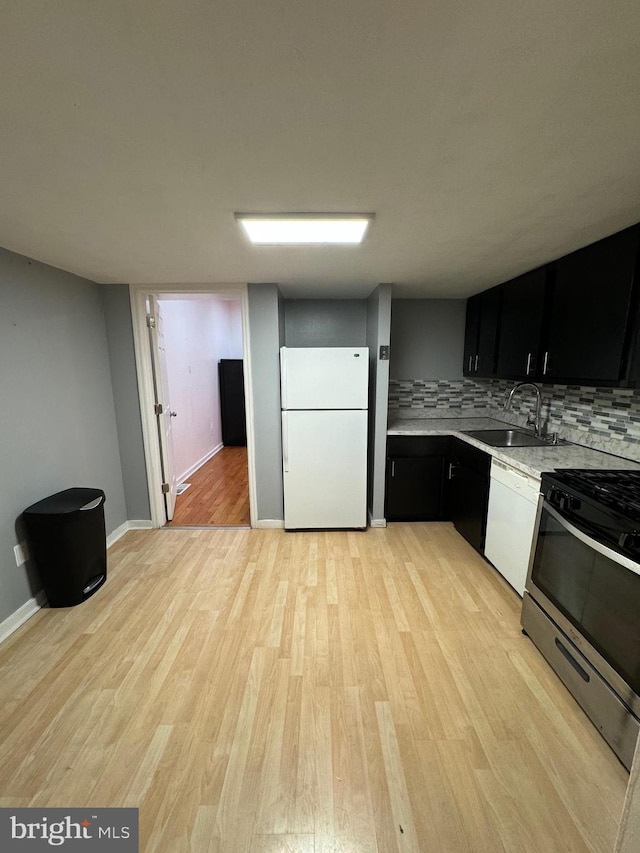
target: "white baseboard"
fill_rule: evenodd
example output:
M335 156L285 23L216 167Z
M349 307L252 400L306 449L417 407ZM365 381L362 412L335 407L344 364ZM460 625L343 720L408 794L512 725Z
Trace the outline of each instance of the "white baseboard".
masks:
M377 519L369 518L369 526L373 528L385 528L387 525L386 519L382 518L383 519Z
M27 601L12 614L0 623L0 643L4 641L40 609L46 604L46 597L41 590L32 598ZM130 520L125 522L108 535L106 540L107 548L112 547L128 530L141 529L152 529L153 526L151 520Z
M153 525L151 520L128 520L113 531L108 535L106 540L107 548L111 547L130 530L139 529L152 529Z
M224 445L221 443L205 454L204 456L191 466L184 472L177 477L178 482L182 483L215 455L223 449Z
M30 599L2 622L0 624L0 642L2 642L10 636L40 609L46 601L45 595L41 592L34 597Z
M144 529L153 529L153 522L149 519L141 519L137 520L130 520L127 522L129 530Z
M106 542L107 548L109 548L119 540L129 529L129 522L125 522L109 534L107 535Z

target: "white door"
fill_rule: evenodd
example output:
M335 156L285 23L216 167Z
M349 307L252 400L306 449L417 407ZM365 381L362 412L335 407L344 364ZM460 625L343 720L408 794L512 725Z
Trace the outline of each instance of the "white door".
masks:
M284 486L285 529L325 528L366 528L367 478L367 410L336 410L330 411L282 411Z
M167 373L167 365L162 316L161 303L152 295L149 299L149 315L151 319L149 323L149 334L154 386L155 401L157 408L158 435L160 448L166 515L167 521L171 521L174 514L178 483L174 463L172 427L172 420L177 414L171 410Z
M281 403L283 409L364 409L368 407L368 382L369 370L368 347L292 348L282 347L281 352Z

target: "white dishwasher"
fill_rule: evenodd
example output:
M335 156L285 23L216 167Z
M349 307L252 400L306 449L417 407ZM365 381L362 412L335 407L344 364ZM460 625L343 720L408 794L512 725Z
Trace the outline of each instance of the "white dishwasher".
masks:
M493 458L492 462L485 545L485 556L521 596L524 592L540 491L540 479L528 475Z

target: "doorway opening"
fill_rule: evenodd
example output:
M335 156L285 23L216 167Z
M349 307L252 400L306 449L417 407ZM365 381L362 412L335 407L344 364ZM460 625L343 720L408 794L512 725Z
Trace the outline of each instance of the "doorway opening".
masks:
M251 378L248 369L248 336L246 287L238 286L225 288L203 287L178 292L175 286L146 287L131 285L142 421L147 463L152 520L155 527L242 527L253 526L254 487L250 401Z
M168 526L223 526L228 527L235 526L248 527L250 523L247 457L246 446L224 446L188 478L188 488L178 495L172 520L168 522Z

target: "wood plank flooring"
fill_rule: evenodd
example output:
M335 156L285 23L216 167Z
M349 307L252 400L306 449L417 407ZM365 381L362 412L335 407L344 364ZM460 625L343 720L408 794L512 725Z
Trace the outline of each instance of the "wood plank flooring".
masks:
M519 598L447 523L417 523L359 532L286 533L280 530L162 530L129 532L110 550L108 582L88 601L74 609L41 610L0 647L0 803L4 806L134 806L140 808L141 850L171 853L400 853L611 853L629 775L519 628Z
M175 526L248 526L250 521L247 455L247 447L228 446L223 448L187 479L191 487L177 497L174 518L169 524Z

